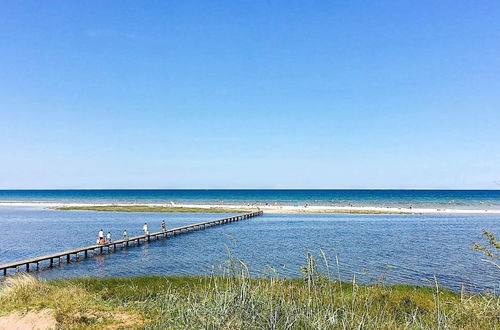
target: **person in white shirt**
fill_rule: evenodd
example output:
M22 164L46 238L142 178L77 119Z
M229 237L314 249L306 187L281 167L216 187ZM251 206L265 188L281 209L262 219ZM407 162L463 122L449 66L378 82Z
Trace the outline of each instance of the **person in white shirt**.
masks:
M98 233L97 244L104 244L104 233L102 228Z
M110 243L111 241L111 234L109 231L107 234L107 243Z
M148 235L149 234L148 230L148 226L146 222L143 226L143 230L145 235Z
M126 229L123 231L123 239L126 239L124 240L128 239L128 233Z

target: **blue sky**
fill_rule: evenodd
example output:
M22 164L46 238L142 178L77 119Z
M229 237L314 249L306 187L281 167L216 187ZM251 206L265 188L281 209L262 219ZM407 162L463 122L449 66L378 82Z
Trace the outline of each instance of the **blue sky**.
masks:
M500 188L500 1L448 1L1 1L0 11L0 188L494 188Z

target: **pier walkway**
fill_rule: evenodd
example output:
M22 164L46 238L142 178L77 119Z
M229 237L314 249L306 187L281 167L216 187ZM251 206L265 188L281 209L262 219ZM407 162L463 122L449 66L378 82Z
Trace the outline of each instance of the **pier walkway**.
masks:
M44 256L32 258L0 265L0 271L5 277L10 269L15 269L16 273L23 270L21 268L22 266L27 273L31 270L30 266L34 266L35 270L39 270L42 262L48 262L48 267L52 267L56 264L60 264L65 261L67 263L74 261L79 261L82 257L86 258L101 254L114 252L117 248L126 248L130 246L137 246L142 243L151 241L152 239L156 240L187 233L194 231L228 223L243 220L262 215L263 211L254 212L233 216L226 218L199 223L192 224L150 234L137 236L100 245L94 245L71 250Z

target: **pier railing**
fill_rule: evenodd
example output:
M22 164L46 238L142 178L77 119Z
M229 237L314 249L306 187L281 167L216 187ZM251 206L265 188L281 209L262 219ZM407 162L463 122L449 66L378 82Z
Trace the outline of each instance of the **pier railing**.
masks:
M126 248L132 246L137 246L141 244L152 240L165 239L168 237L184 234L194 231L228 223L243 220L262 215L263 211L253 212L205 222L197 223L148 234L136 236L103 244L89 246L38 257L12 262L6 264L0 265L0 271L5 277L10 269L15 269L16 273L22 271L22 266L27 273L31 270L30 266L34 266L36 270L40 269L42 263L47 261L48 267L52 267L56 264L69 263L97 255L104 254L105 252L110 253L119 248Z

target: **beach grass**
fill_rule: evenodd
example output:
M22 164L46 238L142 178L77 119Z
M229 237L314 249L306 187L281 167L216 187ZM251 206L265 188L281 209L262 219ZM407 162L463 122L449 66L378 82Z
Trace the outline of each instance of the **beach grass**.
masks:
M170 206L148 205L95 205L77 206L67 205L54 207L57 210L73 210L94 211L117 212L169 212L204 213L245 213L255 211L255 208L250 208L246 209L237 207L204 207L182 206ZM411 214L409 213L390 210L350 209L323 209L301 208L289 210L289 213L320 214ZM415 215L419 213L411 213ZM271 209L270 213L273 213Z
M369 286L353 283L344 283L315 276L292 280L279 278L255 279L233 273L233 276L161 277L106 278L102 279L91 278L49 281L39 281L28 275L9 277L0 293L0 316L16 312L21 313L29 311L50 311L60 328L107 328L188 329L372 329L500 329L500 297L493 295L462 295L437 287L417 287L405 285L388 286L379 284Z
M92 211L115 212L163 212L170 213L174 212L193 213L244 213L251 212L251 209L238 209L218 207L211 207L207 208L203 207L187 207L147 205L97 205L95 206L63 206L55 207L56 210L75 210Z
M240 260L234 258L228 249L228 260L220 266L219 272L204 276L148 276L124 278L85 278L44 281L27 274L8 276L0 285L0 329L5 319L17 318L22 320L22 315L38 313L45 318L50 315L57 328L70 329L287 329L500 329L500 295L493 293L459 293L440 287L435 277L433 286L387 285L381 280L371 285L358 284L355 275L349 283L340 281L339 259L335 253L335 270L327 255L321 250L322 265L318 264L311 253L307 253L306 264L301 267L302 278L286 279L277 274L262 278L251 278L248 266Z

